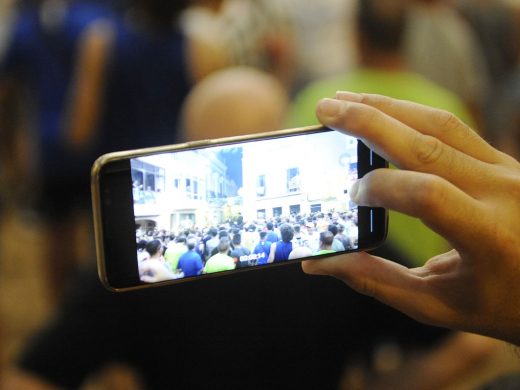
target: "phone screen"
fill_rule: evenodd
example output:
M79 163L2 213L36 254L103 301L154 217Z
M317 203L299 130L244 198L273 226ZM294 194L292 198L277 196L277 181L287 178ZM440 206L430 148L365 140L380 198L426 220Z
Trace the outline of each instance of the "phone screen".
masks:
M336 131L323 131L285 137L250 141L142 156L130 159L136 246L135 260L141 282L152 283L171 279L192 278L202 275L250 267L261 267L269 264L357 249L359 245L358 208L350 199L349 190L358 177L358 140Z

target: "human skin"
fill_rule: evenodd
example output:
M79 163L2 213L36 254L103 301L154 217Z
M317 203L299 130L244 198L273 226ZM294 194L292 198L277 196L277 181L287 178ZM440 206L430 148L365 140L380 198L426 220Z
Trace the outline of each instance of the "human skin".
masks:
M429 259L422 267L409 268L364 252L302 262L303 271L310 274L330 275L340 279L359 292L373 297L424 323L488 335L520 346L520 163L513 158L493 148L475 132L450 113L413 103L376 95L338 92L335 99L323 99L317 105L317 115L322 124L361 139L373 149L400 169L378 169L364 176L352 187L351 198L360 206L384 207L419 218L429 227L446 238L454 249Z

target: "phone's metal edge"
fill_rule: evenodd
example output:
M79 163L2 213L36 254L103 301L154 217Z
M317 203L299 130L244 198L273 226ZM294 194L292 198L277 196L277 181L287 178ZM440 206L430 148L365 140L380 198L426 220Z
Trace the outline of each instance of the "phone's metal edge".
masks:
M248 141L263 138L274 138L288 136L295 134L309 132L309 133L321 131L334 131L322 125L309 126L278 130L266 132L244 135L212 139L199 140L169 145L122 151L108 153L99 157L94 164L94 167L99 164L103 165L107 162L121 160L131 156L141 156L158 153L165 152L181 151L185 149L196 148L222 144L228 144Z
M91 192L92 210L94 229L96 255L97 269L99 278L105 288L114 291L111 286L110 287L106 278L106 273L103 248L103 229L101 221L101 204L100 193L99 174L105 160L99 157L94 163L91 169Z
M122 160L130 156L134 156L138 155L142 156L155 153L167 152L205 146L242 142L262 138L270 138L287 136L298 133L325 131L332 130L320 125L314 125L252 134L194 141L176 144L123 151L113 152L105 154L96 159L91 170L91 191L93 220L95 236L96 260L99 279L105 288L113 292L126 292L150 287L150 285L146 284L131 287L117 288L110 285L107 274L105 263L103 231L101 205L101 199L99 177L102 167L111 162ZM197 278L192 280L181 279L177 280L169 280L162 282L154 283L154 286L168 285L201 279ZM215 276L222 276L229 273L227 272L215 274L208 274L204 279ZM234 271L229 274L235 274L237 270Z

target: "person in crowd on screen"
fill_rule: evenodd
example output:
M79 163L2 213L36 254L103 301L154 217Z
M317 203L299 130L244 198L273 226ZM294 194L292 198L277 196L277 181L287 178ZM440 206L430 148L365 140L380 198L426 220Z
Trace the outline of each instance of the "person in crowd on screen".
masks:
M258 238L257 226L253 223L250 223L245 225L244 231L242 235L242 245L248 249L252 252L257 242Z
M241 258L246 257L251 253L249 249L242 245L242 239L240 233L235 233L232 239L233 249L229 255L235 260L236 268L244 267L249 265L249 259L241 260Z
M196 237L192 237L187 239L186 243L188 251L180 256L177 266L177 269L181 270L184 277L187 277L199 275L202 271L203 267L202 258L196 250L197 242Z
M271 242L272 243L274 243L280 240L280 238L276 232L274 230L274 226L273 222L267 222L266 226L267 234L267 240Z
M307 246L298 246L293 249L289 255L288 260L292 260L304 258L312 256L313 254L312 250Z
M234 259L229 255L230 247L230 242L228 237L223 237L217 247L218 253L212 256L208 259L204 268L204 273L212 273L236 269L236 265Z
M334 241L334 237L333 233L328 230L327 231L321 232L320 235L320 241L319 249L318 251L314 253L314 255L318 255L334 253L337 251L333 249Z
M138 262L144 261L150 257L150 255L146 248L147 241L143 239L139 239L136 244L137 250L137 258Z
M293 248L295 248L300 246L304 246L308 245L306 240L305 235L301 230L301 224L297 223L293 225L294 232L294 236L292 241L293 243Z
M178 262L181 256L188 251L186 243L186 235L178 235L175 240L170 242L166 250L164 255L165 259L171 270L174 270L178 268Z
M328 231L332 233L333 237L332 249L337 252L338 251L344 251L346 248L341 241L337 238L336 237L338 233L338 227L336 224L332 223L328 225ZM321 242L321 237L320 240Z
M268 263L269 256L270 256L272 242L267 241L267 231L260 231L259 234L260 239L253 251L254 254L257 255L257 265L264 265Z
M209 239L206 240L205 245L205 253L206 259L210 257L214 249L218 246L219 242L218 231L216 227L210 227L208 234Z
M221 226L218 231L217 237L219 242L219 245L222 241L223 240L227 240L229 244L228 255L232 254L231 253L231 250L233 250L233 244L231 240L230 235L228 231L225 227ZM210 254L210 257L220 252L218 245L214 248L213 249Z
M140 279L145 282L156 282L175 278L174 274L169 266L164 259L163 254L164 249L161 240L155 239L147 242L145 249L149 256L149 257L139 263L138 266Z
M284 223L280 227L281 240L272 243L269 257L268 262L270 263L283 261L288 260L289 255L293 248L292 241L294 234L294 229L290 224Z
M335 239L339 240L343 245L345 249L345 250L352 249L352 245L349 237L344 233L345 229L344 225L340 223L340 224L337 225L337 229L338 233L335 235Z

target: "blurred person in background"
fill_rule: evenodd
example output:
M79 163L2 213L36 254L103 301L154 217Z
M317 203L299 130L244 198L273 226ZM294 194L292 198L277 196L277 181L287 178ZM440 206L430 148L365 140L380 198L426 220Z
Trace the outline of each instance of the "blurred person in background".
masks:
M489 92L489 79L485 57L477 37L465 19L460 15L453 2L449 0L411 0L407 18L407 25L404 39L403 49L406 62L409 68L457 95L464 103L473 116L472 128L478 126L477 130L483 131L482 111L484 107L486 97ZM466 121L466 117L461 118Z
M288 122L290 126L304 126L318 123L314 113L315 104L322 96L333 96L338 89L343 89L358 92L370 92L418 102L434 107L442 108L454 113L470 124L474 122L463 102L453 93L435 84L424 77L408 69L404 51L404 41L409 20L408 15L410 4L409 0L368 0L359 2L357 10L356 23L359 64L357 68L343 74L311 83L296 96L291 107ZM419 221L399 213L391 212L387 244L395 248L403 259L412 259L418 264L448 247L446 241L426 227Z
M296 66L294 26L291 16L294 10L287 1L273 0L224 0L220 1L197 1L198 6L192 8L183 16L183 27L194 34L214 43L234 66L246 66L262 70L275 76L287 90L292 90L295 80L295 70Z
M274 74L288 91L292 95L310 80L335 74L353 67L356 57L351 20L354 14L356 1L332 0L315 1L308 0L201 0L184 15L183 24L187 30L211 40L227 54L231 63L240 66L249 66Z
M243 133L256 133L279 129L281 128L286 114L289 102L287 92L275 77L265 72L249 67L233 67L208 76L189 95L185 102L183 112L183 137L187 140L197 140L207 138L215 138L231 136ZM255 102L255 104L243 104L244 99ZM215 120L215 118L226 118L226 120ZM241 106L241 110L237 110L236 106Z
M18 184L15 179L24 172L19 172L21 161L15 161L19 154L16 151L18 143L14 137L16 133L16 124L12 122L16 120L16 104L11 100L10 91L11 86L5 84L0 89L0 130L0 134L2 141L0 145L0 185L0 217L6 209L12 207L11 203L14 202L19 191L13 187ZM3 57L6 55L6 51L14 25L15 18L15 7L13 1L2 0L0 3L0 65L3 61Z
M475 35L484 55L486 72L490 83L490 94L495 93L516 70L520 53L520 10L505 0L456 0L456 8L468 23Z
M5 43L5 52L0 57L0 91L2 122L2 158L9 170L16 171L2 191L14 191L17 187L15 207L25 207L33 201L48 227L46 241L48 246L42 256L48 264L50 297L55 299L68 277L74 263L81 257L79 248L84 246L78 228L87 219L84 210L88 209L89 197L88 180L78 174L78 167L85 163L81 156L74 155L66 145L65 136L67 130L65 124L71 82L74 78L75 56L82 32L97 18L113 18L113 11L107 5L92 1L60 1L45 0L19 2L14 9L11 30ZM56 257L57 246L62 253Z
M30 117L29 135L36 139L36 149L28 156L36 161L34 174L39 184L36 204L46 226L47 251L42 256L49 268L49 289L54 300L59 297L68 277L81 257L88 258L92 249L89 218L90 200L89 172L94 159L104 152L173 143L179 138L177 131L179 109L192 84L215 68L224 67L225 60L217 59L211 45L197 38L192 39L182 32L176 20L189 2L123 0L114 2L46 0L21 6L0 69L0 96L3 101L9 103L17 100L12 96L23 95L23 113L34 111ZM55 257L54 249L59 246L63 253ZM6 150L15 150L13 145L5 145ZM12 128L21 127L14 122Z
M518 67L515 73L510 76L505 83L499 94L495 95L495 101L489 111L490 122L489 133L490 142L499 149L520 160L520 67Z
M489 81L489 89L484 101L483 111L484 129L487 137L493 137L488 131L493 132L502 121L494 115L496 111L501 109L501 105L505 103L505 108L510 105L495 97L510 93L512 89L510 83L515 77L518 68L520 51L520 5L510 1L502 0L480 0L476 1L458 0L456 5L461 14L468 22L475 34L485 56L486 71Z
M355 67L357 59L357 53L355 47L355 32L354 21L357 1L347 0L322 0L318 2L314 0L278 0L282 3L286 3L290 10L290 18L294 30L295 54L296 58L295 79L292 96L311 81L335 75L341 72L347 72Z

